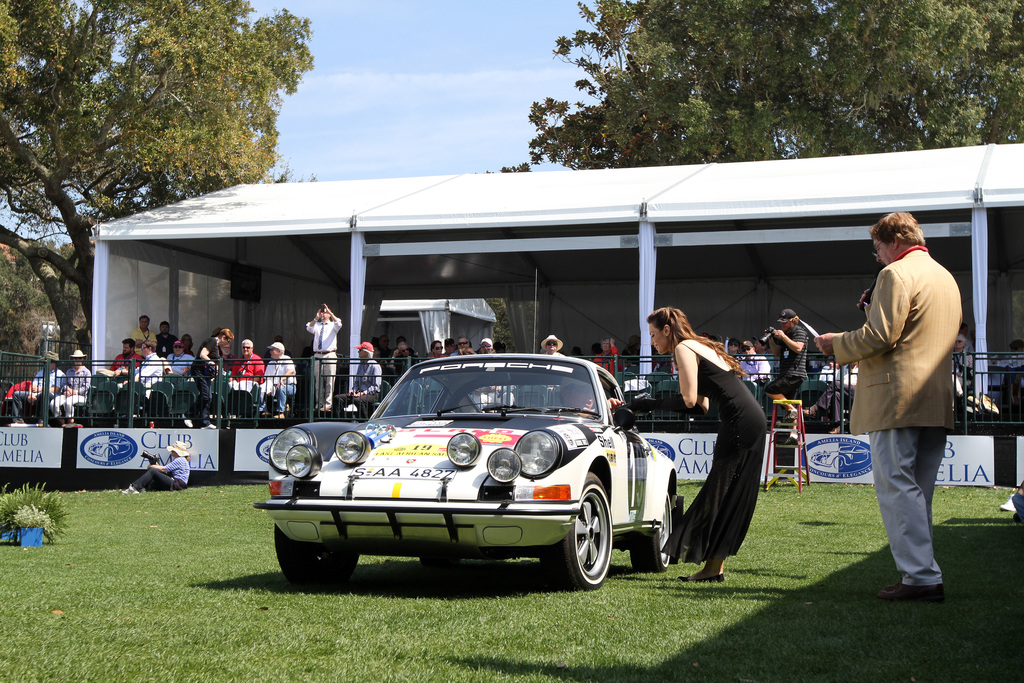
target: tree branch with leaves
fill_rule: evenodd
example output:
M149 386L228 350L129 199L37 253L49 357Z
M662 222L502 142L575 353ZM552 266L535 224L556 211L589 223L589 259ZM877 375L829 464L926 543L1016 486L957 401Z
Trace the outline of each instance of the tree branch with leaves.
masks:
M590 28L556 40L555 56L579 67L585 76L576 83L584 98L574 103L550 98L533 103L529 118L538 133L530 144L531 163L554 162L574 169L757 160L883 152L1019 141L1024 125L1024 20L1017 0L837 0L830 2L704 0L682 3L666 0L597 0L580 4L581 16Z
M256 19L246 0L10 0L0 3L0 187L6 210L0 210L0 241L27 258L48 296L64 338L87 342L92 310L93 231L96 224L238 184L266 181L278 160L276 122L282 94L295 92L303 74L312 68L310 22L285 11ZM86 325L75 330L75 308L61 293L69 282L76 286ZM46 245L55 237L72 245L70 259Z

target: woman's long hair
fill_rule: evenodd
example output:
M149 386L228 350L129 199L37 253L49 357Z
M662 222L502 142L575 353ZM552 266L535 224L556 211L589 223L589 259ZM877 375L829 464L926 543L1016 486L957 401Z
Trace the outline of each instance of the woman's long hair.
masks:
M696 334L690 324L685 314L680 309L669 307L663 307L652 312L647 318L647 322L660 329L668 324L674 347L683 340L693 340L713 350L728 366L733 372L742 377L744 373L738 361L732 356L728 354L723 344L719 342L715 342Z

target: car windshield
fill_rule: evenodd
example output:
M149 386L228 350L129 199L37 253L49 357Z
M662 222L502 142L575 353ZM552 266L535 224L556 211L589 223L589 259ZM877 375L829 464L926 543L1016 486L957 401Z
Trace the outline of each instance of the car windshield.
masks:
M448 362L415 366L387 396L375 414L375 418L447 413L514 412L554 412L572 408L577 412L601 415L590 373L583 365L544 361L514 360L453 360Z

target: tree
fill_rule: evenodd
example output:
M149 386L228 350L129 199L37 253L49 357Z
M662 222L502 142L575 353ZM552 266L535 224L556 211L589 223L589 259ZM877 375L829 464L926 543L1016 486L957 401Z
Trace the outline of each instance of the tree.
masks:
M1024 22L1020 3L1013 0L699 0L687 4L665 0L596 0L593 7L580 3L581 15L591 28L557 40L555 54L585 71L577 87L589 100L573 104L548 98L531 106L530 119L538 134L529 144L532 164L548 161L574 168L620 167L770 159L894 151L1018 141L1024 124Z
M263 181L277 160L277 116L282 92L294 93L303 73L312 68L309 22L285 11L250 22L252 9L246 0L0 0L0 187L7 204L0 216L0 242L27 258L53 308L63 338L87 342L92 310L93 230L98 223L237 184ZM86 324L76 331L74 310L60 294L65 280L77 286ZM47 246L46 240L55 237L72 245L68 255Z
M47 307L46 299L26 259L16 252L0 245L0 348L19 353L31 354L37 350L34 341L38 335L39 325L42 319L38 313L39 309Z

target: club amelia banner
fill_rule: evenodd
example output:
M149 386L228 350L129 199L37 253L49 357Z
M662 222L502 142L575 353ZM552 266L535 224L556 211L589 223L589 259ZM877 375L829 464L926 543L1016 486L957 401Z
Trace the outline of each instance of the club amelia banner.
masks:
M873 484L869 438L844 435L807 435L807 456L811 482ZM937 485L978 486L990 487L994 485L994 442L992 437L972 436L949 436L947 440L943 461L936 479ZM658 433L644 435L652 445L674 461L680 479L705 480L710 469L716 434L670 434ZM762 473L767 464L763 460ZM1024 448L1022 441L1019 451ZM780 450L780 456L786 451Z
M61 430L20 427L0 428L0 467L21 468L60 468L63 437Z
M270 445L280 430L271 430L253 429L236 431L234 467L235 471L248 472L268 472Z
M97 429L79 429L76 453L76 466L81 469L144 469L149 463L140 456L144 450L159 456L162 463L169 459L168 447L178 441L185 443L191 455L190 466L192 470L217 471L219 467L219 456L218 433L212 430L136 429L101 428Z

